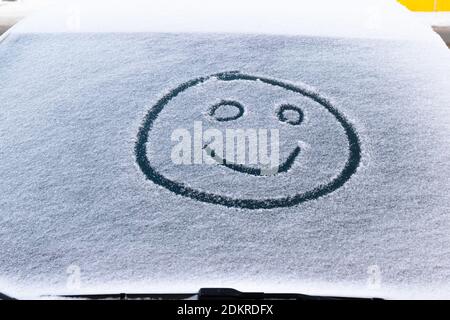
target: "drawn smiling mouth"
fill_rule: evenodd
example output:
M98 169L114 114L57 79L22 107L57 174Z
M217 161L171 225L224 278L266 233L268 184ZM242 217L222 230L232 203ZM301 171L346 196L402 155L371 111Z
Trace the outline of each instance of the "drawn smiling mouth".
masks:
M217 153L206 144L203 148L210 157L215 160L218 164L226 167L230 169L238 172L252 175L257 176L264 176L273 175L286 172L290 169L297 158L301 150L300 146L296 146L291 152L284 162L275 167L259 168L255 168L243 165L244 164L237 164L228 162L225 158L222 158L216 154Z

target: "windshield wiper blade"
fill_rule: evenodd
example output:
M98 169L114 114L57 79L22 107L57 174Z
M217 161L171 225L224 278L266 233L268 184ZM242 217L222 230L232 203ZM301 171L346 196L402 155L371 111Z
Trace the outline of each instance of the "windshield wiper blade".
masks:
M182 300L195 298L196 294L194 293L174 293L176 294L168 293L161 293L163 294L155 293L116 293L110 294L86 294L64 295L59 295L56 297L71 298L77 299L100 300Z
M0 292L0 300L16 300L15 298L11 297Z
M198 294L198 299L201 300L227 299L250 300L305 300L303 301L312 300L383 300L378 298L345 297L333 296L329 296L309 295L298 293L275 293L253 292L242 292L234 289L228 288L201 288Z
M146 299L169 300L183 300L187 299L198 300L299 300L303 301L326 300L374 300L383 300L379 298L344 297L334 296L327 296L309 295L297 293L275 293L253 292L243 292L230 288L201 288L198 293L159 294L157 293L147 294L143 293L139 294L128 294L124 293L114 294L92 294L70 295L63 295L59 297L98 300L109 299L132 300Z

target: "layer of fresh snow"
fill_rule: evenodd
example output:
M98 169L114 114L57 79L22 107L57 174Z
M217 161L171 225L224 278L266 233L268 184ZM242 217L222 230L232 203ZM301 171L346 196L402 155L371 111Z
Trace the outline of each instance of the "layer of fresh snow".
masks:
M426 39L430 37L429 29L413 18L411 12L394 0L276 0L229 0L225 1L193 0L187 1L183 0L121 1L123 0L85 1L62 1L45 11L32 17L17 27L16 31L29 32L210 32L279 34L369 38L414 39Z
M203 286L224 286L253 291L287 291L394 297L450 297L450 138L450 94L449 88L450 58L444 44L432 35L428 44L411 41L275 35L127 33L32 34L11 33L0 45L0 244L0 291L16 295L73 292L131 291L154 292L194 291ZM176 194L147 179L136 161L135 149L138 133L150 108L184 82L230 70L284 82L328 98L357 132L362 155L357 170L341 188L316 199L286 208L250 210L202 202ZM213 78L174 97L154 122L146 152L159 171L191 187L231 196L264 197L295 193L332 178L343 167L348 149L342 129L313 101L270 87L264 90L264 82L221 83ZM292 170L277 177L246 177L221 166L177 168L167 159L171 129L182 126L191 129L195 120L211 125L205 114L211 102L232 97L246 105L242 126L279 127L283 153L300 137L305 150ZM276 121L275 106L288 101L302 106L306 119L296 130ZM73 286L73 270L80 270L80 287Z
M418 20L428 25L433 26L437 26L450 27L450 12L418 12L413 15L418 19Z

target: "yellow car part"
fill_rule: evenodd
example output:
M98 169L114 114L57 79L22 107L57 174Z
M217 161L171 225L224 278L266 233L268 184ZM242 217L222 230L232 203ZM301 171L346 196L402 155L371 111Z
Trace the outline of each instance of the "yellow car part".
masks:
M398 0L398 1L409 9L413 11L422 11L426 12L441 11L450 11L450 0Z

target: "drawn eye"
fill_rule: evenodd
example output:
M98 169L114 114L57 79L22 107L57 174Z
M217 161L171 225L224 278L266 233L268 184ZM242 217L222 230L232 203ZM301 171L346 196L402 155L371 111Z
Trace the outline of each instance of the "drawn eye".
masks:
M304 115L302 110L296 106L289 104L283 104L278 108L277 112L277 116L280 121L283 122L287 123L291 125L298 125L303 121Z
M230 100L222 100L222 101L212 106L209 110L208 114L217 120L222 122L235 120L241 117L244 113L244 109L243 105L236 101Z

